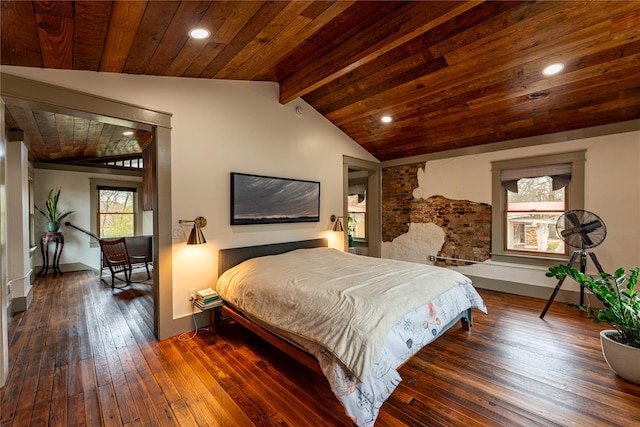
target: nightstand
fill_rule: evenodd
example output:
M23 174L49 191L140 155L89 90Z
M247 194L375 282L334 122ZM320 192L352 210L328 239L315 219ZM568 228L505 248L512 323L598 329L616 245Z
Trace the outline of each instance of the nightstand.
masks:
M220 304L208 307L199 305L195 299L192 304L195 307L199 309L203 312L210 312L210 322L214 329L221 325L221 314L220 309L224 306L224 302L221 302Z

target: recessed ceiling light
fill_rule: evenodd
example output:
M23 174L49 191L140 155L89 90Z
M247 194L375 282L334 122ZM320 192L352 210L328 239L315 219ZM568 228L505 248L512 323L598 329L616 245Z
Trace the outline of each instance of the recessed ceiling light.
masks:
M209 30L198 28L190 31L189 34L192 38L199 39L207 38L210 34Z
M392 122L392 118L389 116L383 116L381 119L381 121L385 123L389 123Z
M134 132L132 131L126 131L122 133L124 134L122 135L129 136L134 134Z
M564 66L564 65L560 63L556 63L548 66L544 68L543 73L545 75L554 75L558 73L563 70Z

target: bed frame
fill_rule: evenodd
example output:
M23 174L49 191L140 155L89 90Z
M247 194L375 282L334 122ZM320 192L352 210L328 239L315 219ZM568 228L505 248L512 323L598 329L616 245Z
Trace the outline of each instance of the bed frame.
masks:
M235 321L312 370L322 375L320 367L315 357L299 347L287 341L252 321L239 311L228 305L223 305L220 310L215 310L214 317L214 328L218 328L223 324L220 320L222 315ZM218 276L238 264L246 260L257 257L280 254L304 248L328 247L328 239L314 239L301 241L245 247L225 249L219 250L218 263Z
M229 305L225 305L214 312L214 329L222 326L221 315L232 319L295 359L315 372L322 374L319 364L314 356L297 346L287 341L252 321L239 311ZM219 250L218 271L218 277L227 270L244 261L253 258L264 256L281 254L298 249L307 248L328 247L327 239L308 240L237 248L223 249ZM469 331L472 324L472 310L468 309L441 330L445 332L459 320L463 329Z

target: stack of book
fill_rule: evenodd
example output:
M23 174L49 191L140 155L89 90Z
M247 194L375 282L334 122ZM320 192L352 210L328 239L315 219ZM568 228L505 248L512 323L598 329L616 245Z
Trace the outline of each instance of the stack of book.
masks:
M212 288L208 288L196 292L196 297L194 301L195 306L202 310L206 310L221 306L223 305L223 301L217 293L217 292L211 289Z

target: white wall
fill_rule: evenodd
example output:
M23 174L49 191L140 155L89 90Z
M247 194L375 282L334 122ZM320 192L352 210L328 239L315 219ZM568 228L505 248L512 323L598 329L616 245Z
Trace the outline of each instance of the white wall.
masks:
M27 147L23 141L8 141L6 149L7 168L6 173L6 198L12 202L7 205L7 222L12 225L7 229L7 246L13 248L8 254L8 278L11 283L11 294L10 298L20 302L20 309L24 309L28 304L28 297L31 290L31 276L36 273L31 270L29 252L29 241L28 154ZM11 310L16 311L15 307Z
M74 172L35 168L34 173L34 192L35 204L42 209L51 189L60 188L60 196L58 206L59 211L73 211L73 213L64 219L60 231L64 234L65 244L61 255L60 264L82 263L96 270L100 269L100 247L90 247L91 237L79 231L67 227L63 224L68 221L81 228L90 231L90 182L90 178L105 179L113 181L119 180L141 182L142 178L82 172ZM38 237L44 230L45 217L36 211L35 222L35 233ZM34 259L35 265L42 266L42 256L39 246ZM153 234L152 227L143 225L143 234ZM150 211L145 217L152 216ZM53 250L53 244L50 249L50 255Z
M442 195L451 199L466 200L491 204L491 162L495 161L582 150L586 150L585 179L585 209L596 213L606 224L608 234L602 244L592 249L605 270L611 272L620 267L629 268L640 264L640 167L640 131L630 132L516 149L430 161L426 162L424 171L418 173L419 187L413 195L427 198L433 195ZM463 272L474 276L546 287L555 287L558 281L544 277L547 268L522 265L488 262L458 269ZM567 282L562 287L566 290L579 290L578 284ZM596 271L590 259L587 266L592 270Z
M180 219L192 219L202 214L209 221L204 231L207 245L187 247L184 241L176 239L173 246L173 318L189 315L188 289L213 286L217 277L217 251L221 248L322 237L338 238L329 231L331 214L342 211L342 159L344 155L371 161L377 160L300 99L283 106L278 101L278 85L273 83L174 78L59 70L49 70L3 66L3 72L125 102L158 111L172 113L171 150L172 172L172 206L158 209L171 209L175 229ZM320 223L237 226L229 226L229 172L238 172L321 181ZM61 187L64 198L78 192L73 178L66 178L71 188ZM303 107L302 118L295 113L295 106ZM342 247L342 241L329 241L333 247ZM63 261L73 255L70 251L63 255Z
M7 379L9 370L8 339L8 309L10 301L7 289L8 280L7 273L7 256L8 248L6 242L7 211L6 207L5 176L6 147L7 143L5 123L5 107L4 102L0 98L0 387L4 387Z

